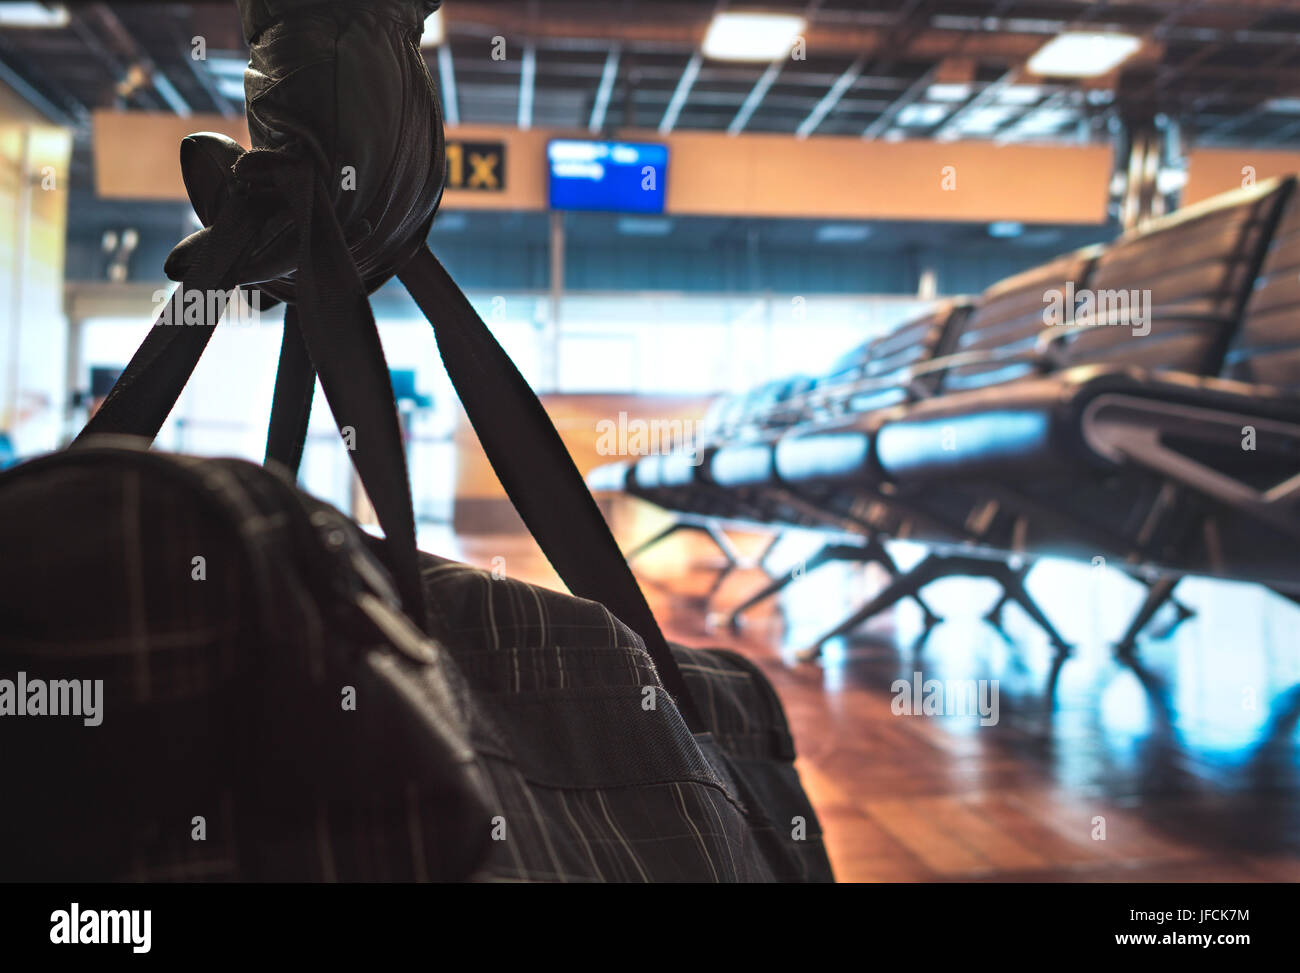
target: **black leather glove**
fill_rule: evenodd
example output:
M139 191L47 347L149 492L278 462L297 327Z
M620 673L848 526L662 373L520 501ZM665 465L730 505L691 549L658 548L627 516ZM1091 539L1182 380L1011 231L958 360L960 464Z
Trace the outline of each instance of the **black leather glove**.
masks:
M164 269L172 280L181 280L192 265L209 230L234 193L247 195L266 219L237 265L240 284L256 283L273 298L294 300L293 277L299 255L294 220L284 190L304 180L318 179L342 229L351 256L369 292L391 277L424 241L441 195L445 166L440 100L418 46L425 18L439 6L439 0L237 0L251 59L245 74L246 109L253 151L247 152L226 136L206 132L188 136L181 145L181 164L189 197L205 228L180 243L170 254Z

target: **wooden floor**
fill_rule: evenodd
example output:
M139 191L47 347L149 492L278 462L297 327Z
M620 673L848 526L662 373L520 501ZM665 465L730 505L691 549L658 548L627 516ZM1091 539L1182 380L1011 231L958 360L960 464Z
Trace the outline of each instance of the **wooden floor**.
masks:
M875 568L831 564L800 579L781 600L757 608L740 635L729 634L717 617L765 581L758 569L732 572L708 598L722 562L705 539L679 534L636 562L643 585L670 638L692 645L733 647L761 664L785 702L799 750L799 771L820 817L838 879L856 881L1300 881L1300 608L1256 588L1191 579L1178 592L1198 614L1162 639L1146 639L1136 668L1116 663L1109 649L1144 593L1137 583L1107 569L1048 561L1035 566L1027 585L1076 651L1053 678L1052 654L1046 640L1016 608L1007 609L1005 636L980 619L997 596L990 582L947 578L926 589L926 599L945 620L922 640L921 611L909 603L874 621L847 643L830 645L819 664L798 664L793 654L876 590L883 580ZM991 695L996 680L997 722L986 726L976 716L898 715L894 681L913 677L953 685L973 679ZM528 538L517 536L453 539L422 536L422 547L485 566L504 563L507 574L554 587L559 583ZM816 548L816 538L795 536L774 551L770 564L795 563ZM756 554L763 538L741 538L742 550ZM903 567L920 551L895 549Z

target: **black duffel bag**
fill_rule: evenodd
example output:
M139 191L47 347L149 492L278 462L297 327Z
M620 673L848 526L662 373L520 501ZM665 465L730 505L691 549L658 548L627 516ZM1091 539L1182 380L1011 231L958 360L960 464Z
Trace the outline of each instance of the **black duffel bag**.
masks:
M555 881L830 880L820 829L793 767L794 749L780 704L764 675L734 652L670 648L543 407L424 242L441 193L444 165L438 98L417 45L432 0L243 0L239 6L251 53L246 89L253 151L214 135L189 136L181 148L186 185L205 228L174 249L165 269L182 285L98 412L69 449L0 474L0 677L22 682L21 717L0 720L7 771L26 784L0 811L0 878L401 880L474 878ZM574 597L523 584L417 552L410 492L392 388L366 294L396 274L432 323L444 362L482 444L516 508ZM177 457L146 451L190 375L217 321L183 324L185 293L225 294L242 283L287 306L265 464ZM386 536L375 539L294 485L317 375Z

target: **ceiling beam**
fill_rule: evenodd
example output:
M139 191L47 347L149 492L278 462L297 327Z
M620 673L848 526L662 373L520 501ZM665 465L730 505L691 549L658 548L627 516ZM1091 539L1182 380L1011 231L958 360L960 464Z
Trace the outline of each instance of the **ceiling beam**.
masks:
M1256 121L1269 113L1268 105L1273 97L1265 96L1252 108L1235 115L1209 128L1196 132L1196 139L1211 138L1220 138L1251 122ZM1289 50L1278 53L1286 55L1272 58L1260 66L1260 72L1267 75L1276 71L1293 53ZM1207 97L1193 102L1193 111L1201 111L1215 99ZM1222 97L1229 93L1235 86L1229 82L1218 94Z
M928 89L938 69L937 64L926 71L917 79L874 120L865 128L861 136L864 140L871 141L883 135L892 124L897 115L903 108L919 99Z
M1029 120L1039 113L1058 109L1067 106L1076 92L1081 90L1073 86L1067 86L1061 88L1036 105L1029 106L1009 125L998 132L994 140L996 144L1004 144L1015 139L1022 131L1028 127Z
M926 22L925 17L929 3L925 0L910 0L900 11L884 37L880 50L874 50L869 72L873 75L892 73L899 53L908 50L914 40L923 30ZM907 85L898 98L864 129L862 136L868 142L883 133L902 108L921 96L935 76L939 73L946 58L942 58L922 74L921 78ZM963 42L956 45L958 51Z
M804 31L808 49L823 55L856 56L865 51L888 51L895 56L926 57L951 53L957 39L968 37L967 55L1010 64L1025 59L1060 31L1091 18L1103 27L1123 27L1123 22L1110 24L1105 17L1128 4L1163 12L1187 12L1192 6L1188 0L1112 0L1108 3L1085 3L1080 0L1071 7L1058 1L1061 12L1049 18L991 15L936 15L926 20L909 47L901 49L883 44L898 22L897 11L820 10ZM517 35L533 37L541 47L553 41L623 42L628 49L680 53L699 48L711 16L707 5L668 4L608 5L617 14L593 16L591 3L578 0L547 0L545 7L483 0L458 0L449 16L449 28L460 34L491 37L507 25ZM1293 46L1296 35L1282 30L1243 32L1233 26L1162 26L1160 40ZM1196 5L1196 11L1239 17L1244 10L1286 11L1291 0L1207 0Z
M786 60L784 56L769 64L745 98L726 130L729 135L737 135L743 130L781 72ZM819 12L824 0L810 0L803 13L806 28Z
M663 117L658 127L659 135L667 135L672 131L684 106L701 68L703 60L701 53L695 52L691 57L684 69L676 87L671 97Z
M937 140L956 137L958 132L956 123L964 117L985 106L1009 87L1017 82L1023 73L1022 63L1017 60L1007 72L990 84L946 119L931 135ZM1067 99L1072 88L1063 88L1055 93L1042 104L1028 108L1012 123L1011 128L1016 129L1023 125L1028 117L1046 108L1048 103L1061 104ZM1077 29L1106 11L1108 4L1103 2L1091 5L1084 9L1067 26ZM1014 6L1012 0L1001 0L989 20L1000 24L1003 12ZM1157 26L1170 26L1187 4L1183 3L1174 13L1163 18ZM967 47L970 37L964 39L961 46ZM1195 0L1194 5L1201 0Z
M784 59L779 59L769 64L742 103L733 119L726 130L729 135L737 135L743 130L779 75L784 65Z
M149 78L152 85L163 100L179 117L190 117L193 113L188 103L159 67L153 64L149 70Z
M116 14L106 3L96 3L90 10L105 33L110 37L128 61L124 77L119 79L119 83L131 84L135 72L139 72L167 106L180 117L188 117L193 114L191 107L162 70L141 47Z
M977 110L986 106L996 98L998 94L1018 80L1023 72L1017 67L1006 72L996 80L988 84L979 92L963 104L955 111L933 132L931 137L937 140L955 138L958 134L958 122Z
M1287 140L1293 136L1300 135L1300 119L1278 129L1261 139L1261 144L1276 144Z
M18 71L8 64L0 56L0 82L9 86L26 102L52 122L65 127L75 128L86 127L89 123L89 112L77 102L75 109L80 117L75 118L36 88Z
M99 35L100 31L85 22L86 12L72 8L67 26L109 75L117 97L120 103L127 101L120 92L120 88L127 79L127 68L101 41ZM139 99L147 109L155 109L159 107L154 98L145 96ZM130 94L138 96L142 93L137 89Z
M598 133L603 129L608 108L619 69L622 48L616 44L607 54L588 124L589 133Z
M536 68L536 46L530 42L525 45L521 67L519 101L517 124L521 130L529 130L532 126Z
M811 112L799 125L795 131L796 138L802 139L811 135L859 77L865 64L865 57L858 57L837 79L823 98L816 104Z
M1272 99L1266 93L1250 111L1244 111L1209 130L1198 133L1198 138L1205 137L1216 138L1227 134L1267 113L1267 102ZM1227 102L1227 96L1240 88L1240 83L1229 80L1216 91L1192 102L1193 113L1202 111L1211 104ZM1286 62L1293 56L1294 50L1288 47L1278 50L1274 55L1254 67L1259 75L1266 77L1275 76Z
M443 43L439 45L437 53L439 77L444 109L444 117L447 125L460 125L459 101L453 57L449 41L445 37Z
M181 58L195 82L202 88L215 109L224 117L231 118L244 114L242 110L236 111L228 98L221 93L211 73L206 69L206 63L195 58L188 53ZM187 50L191 43L190 38L182 34L179 24L179 14L174 15L168 19L167 34L172 44L179 50Z

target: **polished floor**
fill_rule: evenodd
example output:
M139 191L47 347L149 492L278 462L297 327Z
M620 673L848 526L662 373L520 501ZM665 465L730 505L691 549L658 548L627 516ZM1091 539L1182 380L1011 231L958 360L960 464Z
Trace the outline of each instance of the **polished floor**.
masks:
M794 654L872 593L884 581L877 568L832 564L803 576L781 598L755 608L737 635L720 623L725 612L766 580L753 566L718 578L722 560L706 538L685 533L666 541L636 562L638 573L669 637L686 644L734 647L763 666L785 703L800 753L798 768L822 822L838 878L855 881L1300 881L1300 608L1258 588L1190 579L1177 592L1198 613L1162 638L1144 638L1137 665L1117 663L1108 649L1143 596L1139 584L1105 567L1042 561L1031 573L1027 585L1076 651L1057 672L1045 637L1014 606L1005 612L1005 634L980 619L997 597L991 582L945 578L926 589L926 599L945 620L924 638L921 611L909 602L827 649L818 663L799 663ZM513 536L423 537L421 546L534 582L559 587L530 538ZM772 553L769 566L797 563L818 546L815 536L789 536ZM906 713L931 696L959 709L951 716ZM756 556L766 539L737 536L742 553ZM984 718L960 708L962 698L986 702ZM904 567L921 553L901 545L894 552Z

